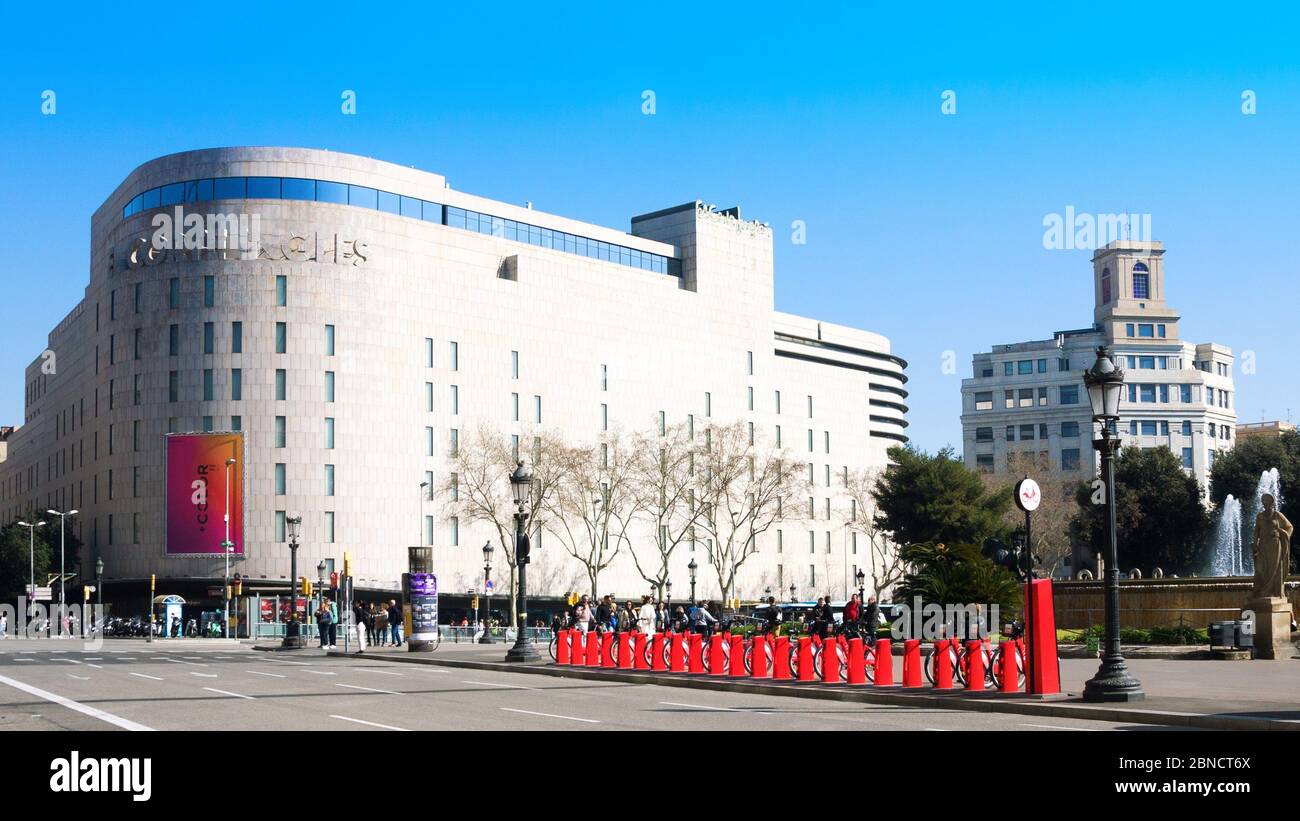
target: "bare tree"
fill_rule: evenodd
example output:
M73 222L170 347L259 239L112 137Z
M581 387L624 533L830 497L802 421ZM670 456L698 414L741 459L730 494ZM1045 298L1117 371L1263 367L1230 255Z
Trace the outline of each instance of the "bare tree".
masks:
M655 552L642 555L634 547L630 552L638 573L657 590L657 598L663 599L669 576L669 564L671 556L678 546L692 537L701 509L697 501L697 483L692 471L696 450L689 438L686 426L679 424L668 428L658 435L637 434L633 441L634 462L632 466L631 489L636 498L635 508L652 529Z
M993 490L1017 481L1017 477L1030 476L1040 484L1042 503L1033 513L1032 526L1033 553L1041 558L1040 572L1049 573L1066 557L1071 555L1070 523L1079 510L1075 495L1080 481L1078 474L1064 472L1045 454L1036 455L1030 451L1008 454L1008 473L999 475L984 474L985 485ZM1023 530L1024 514L1017 508L1013 507L1006 512L1005 521L1018 530Z
M509 478L521 456L529 458L533 472L533 482L530 488L530 516L527 526L528 535L535 544L546 527L552 500L557 492L560 473L559 461L565 449L555 434L539 434L533 437L533 447L526 453L516 454L507 436L485 423L481 425L449 455L449 472L437 488L447 514L468 523L484 523L494 531L496 543L505 559L509 575L510 621L513 626L517 619L516 557L515 552L516 510Z
M757 550L758 538L778 520L800 482L802 465L789 458L785 451L767 447L752 439L747 424L738 421L729 425L705 428L705 443L696 453L694 471L701 490L701 512L697 527L712 537L707 556L716 573L724 601L733 597L737 575L743 565Z
M599 576L614 560L628 541L628 531L635 517L637 502L632 479L635 462L626 441L619 432L603 435L595 444L568 446L557 450L558 479L554 493L547 501L547 529L559 539L567 552L581 563L586 570L593 600L598 597Z
M873 594L880 596L888 592L893 585L902 578L905 568L900 558L897 546L876 520L875 502L871 492L884 469L870 468L849 474L844 494L847 506L844 514L849 530L862 536L866 542L866 560L864 570L871 579Z

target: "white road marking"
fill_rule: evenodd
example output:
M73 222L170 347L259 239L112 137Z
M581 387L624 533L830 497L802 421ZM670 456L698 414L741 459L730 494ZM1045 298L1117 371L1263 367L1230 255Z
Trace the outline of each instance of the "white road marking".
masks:
M103 660L102 657L86 657L85 660L88 661L96 661Z
M352 722L365 725L388 730L399 731L410 731L408 729L362 720L340 715L335 715L331 714L330 717L335 719Z
M81 664L82 662L78 660L70 658L55 658L50 661L58 661L71 663L76 664Z
M166 660L170 662L175 663L192 666L205 667L209 666L206 664L200 664L193 662L178 660L180 659L167 658Z
M1076 727L1070 727L1066 726L1028 723L1021 723L1021 726L1036 727L1041 728L1065 730L1084 731L1100 731L1096 728Z
M280 674L269 673L257 671L247 670L243 672L252 674L270 677L285 678L287 676Z
M71 678L79 680L90 680L90 677L80 676L69 673L70 674L66 674Z
M602 723L597 720L559 715L530 711L528 710L502 707L500 710L518 713L568 720L577 721L587 723Z
M193 676L212 678L218 677L217 674L202 673L200 672L192 671L189 673Z
M460 683L488 687L494 687L508 689L534 691L539 691L541 688L534 688L511 684L486 682L464 680Z
M336 686L366 691L395 695L404 695L402 693L395 691L372 688L341 683L336 683Z
M276 663L306 666L311 666L311 663L294 661L272 658L268 658L267 661Z
M764 711L756 711L737 708L700 705L669 702L658 702L662 705L673 706L705 710L735 712L760 715L771 715L772 713Z
M253 696L244 695L214 688L209 687L205 687L202 689L206 690L224 695L249 700L255 700Z
M394 676L403 676L403 673L394 672L368 668L355 668L359 671Z
M320 675L333 676L337 674L334 672L326 671L308 670L303 672L313 674Z
M14 658L13 660L17 662L32 662L36 659L29 658Z
M164 679L145 674L131 672L130 675L149 679L157 681L163 681Z
M75 711L132 731L151 731L151 728L92 707L84 705L61 696L4 676L0 674L0 683L6 684L14 688Z
M87 663L87 666L92 668L99 669L104 669L103 666L95 664Z

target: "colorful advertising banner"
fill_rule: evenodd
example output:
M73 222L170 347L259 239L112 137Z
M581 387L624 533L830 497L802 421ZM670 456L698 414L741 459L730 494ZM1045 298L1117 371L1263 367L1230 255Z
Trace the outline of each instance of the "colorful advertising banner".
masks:
M244 441L242 432L226 433L176 434L166 436L166 551L166 555L221 555L226 532L224 516L228 499L230 517L229 532L233 547L232 556L244 555L243 512ZM236 462L227 468L227 460L232 458Z

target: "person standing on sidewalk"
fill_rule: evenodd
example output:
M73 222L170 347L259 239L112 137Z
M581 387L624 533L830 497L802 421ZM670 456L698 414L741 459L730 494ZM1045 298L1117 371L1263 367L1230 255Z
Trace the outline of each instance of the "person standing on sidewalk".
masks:
M575 608L574 615L574 621L575 625L585 637L589 630L592 614L588 595L584 594Z
M402 642L402 634L403 614L395 599L390 602L388 615L392 641L394 646L401 646Z
M388 613L385 607L375 605L374 610L373 621L376 646L382 647L387 645L389 633L388 626Z
M320 649L328 650L329 646L328 642L331 619L331 613L328 602L322 601L315 613L315 618L317 623L320 645Z
M651 597L647 594L643 599L639 612L638 626L640 631L648 636L653 636L656 631L656 623L658 612L655 607L651 602Z
M364 653L368 628L367 624L369 617L365 606L358 602L354 607L355 628L357 637L358 649L358 654Z

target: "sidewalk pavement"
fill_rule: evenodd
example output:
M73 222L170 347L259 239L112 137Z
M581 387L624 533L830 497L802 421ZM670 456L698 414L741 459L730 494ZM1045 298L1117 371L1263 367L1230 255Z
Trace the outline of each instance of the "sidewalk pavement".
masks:
M434 653L410 653L406 647L368 647L363 659L380 658L391 661L636 683L909 706L928 709L956 709L1211 729L1300 731L1300 660L1244 661L1129 659L1128 668L1142 683L1146 698L1141 702L1113 704L1087 703L1080 698L1084 684L1098 669L1097 659L1060 659L1063 694L1057 698L992 692L939 691L927 685L917 688L858 686L812 682L783 682L770 679L737 678L553 665L545 645L537 646L543 660L534 664L505 663L506 645L453 644L444 642ZM896 661L894 675L901 680L901 668ZM328 655L343 656L341 648Z

